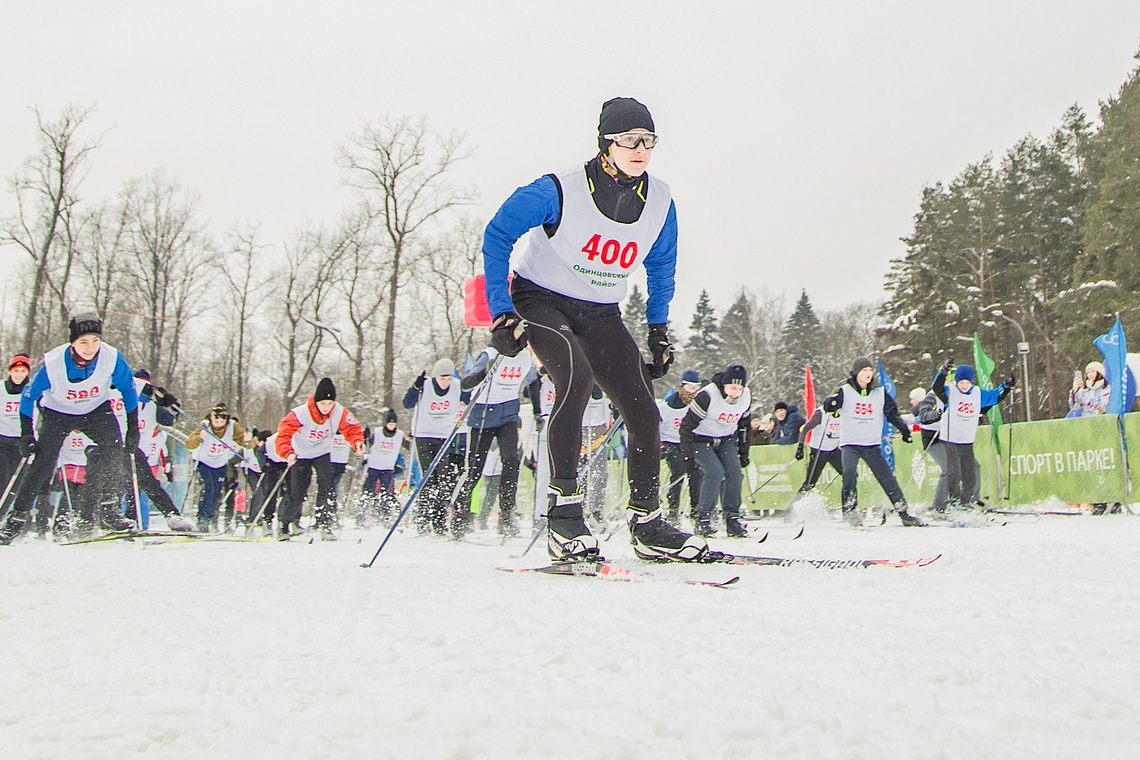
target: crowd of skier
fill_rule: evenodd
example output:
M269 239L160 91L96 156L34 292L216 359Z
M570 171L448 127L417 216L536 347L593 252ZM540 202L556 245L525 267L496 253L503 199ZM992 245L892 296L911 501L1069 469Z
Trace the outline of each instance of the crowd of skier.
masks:
M0 545L29 532L63 541L84 540L98 531L145 531L151 507L163 515L170 531L202 535L234 528L239 517L249 532L286 541L304 531L306 500L310 505L307 531L332 541L345 523L389 525L410 502L412 524L420 533L460 538L491 525L490 503L497 501L496 531L505 538L544 530L552 560L586 560L600 556L599 532L607 532L608 451L624 441L626 485L620 517L636 555L647 560L700 561L711 551L707 540L721 527L729 539L748 535L741 511L744 470L757 435L797 445L796 459L810 452L802 494L813 489L826 465L842 476L843 517L859 525L856 466L862 460L885 491L904 526L920 526L881 451L885 420L908 442L915 429L946 475L935 509L976 501L977 475L972 448L980 415L1008 394L1014 376L991 391L979 388L969 365L941 367L930 391L911 394L913 420L905 420L866 357L855 358L849 378L805 418L777 403L773 419L754 418L746 368L734 363L705 379L688 369L663 398L655 399L652 381L668 375L674 352L666 326L677 267L677 214L668 185L646 171L658 138L648 108L629 97L606 101L599 120L598 153L586 163L541 177L510 195L487 226L483 247L491 341L463 374L447 356L419 374L401 399L408 430L400 429L400 411L385 408L367 429L338 400L334 380L322 377L309 397L268 430L244 428L226 403L215 403L201 421L186 414L175 397L103 340L103 322L95 313L78 313L69 321L70 339L35 362L24 354L10 358L0 422ZM195 463L200 486L193 522L182 516L161 481L170 477L169 436L180 437ZM620 315L628 276L641 265L647 270L647 363ZM341 493L340 485L354 453L367 473L357 494ZM520 506L518 485L524 462L533 463L534 501ZM490 486L476 510L474 498L481 479ZM239 478L250 498L238 505ZM515 245L529 233L521 254L511 257ZM670 481L661 484L663 462Z

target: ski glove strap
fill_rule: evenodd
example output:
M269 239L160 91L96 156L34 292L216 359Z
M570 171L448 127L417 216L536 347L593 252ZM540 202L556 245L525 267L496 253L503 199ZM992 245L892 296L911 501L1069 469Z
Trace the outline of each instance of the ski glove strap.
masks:
M510 357L518 355L527 345L527 341L524 330L524 324L517 314L509 312L500 315L495 319L491 327L492 343L495 348L500 354Z
M650 375L653 379L661 378L666 374L674 358L673 348L667 334L666 325L662 324L648 325L647 345L653 358L652 364L645 365Z

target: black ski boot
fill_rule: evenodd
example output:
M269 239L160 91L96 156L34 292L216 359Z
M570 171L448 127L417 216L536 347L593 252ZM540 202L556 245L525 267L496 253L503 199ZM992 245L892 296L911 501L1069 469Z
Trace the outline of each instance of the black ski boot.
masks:
M712 527L710 519L707 517L702 518L694 518L694 534L701 537L711 537L715 535L716 530Z
M513 511L500 510L499 519L497 525L497 531L500 536L504 538L513 538L518 536L520 532L516 521L515 520Z
M747 529L737 516L726 516L725 521L727 536L730 538L745 538L749 535Z
M136 527L135 523L121 514L116 507L112 505L103 510L102 514L99 521L102 528L107 531L112 532L128 532L132 530Z
M590 532L584 520L582 493L578 490L574 481L564 484L565 492L552 481L548 495L548 553L554 561L570 561L600 559L598 541Z
M626 516L630 531L631 543L637 556L644 560L699 561L708 549L707 541L702 537L679 530L663 520L661 507L648 508L629 502L626 509Z
M898 515L904 527L927 527L927 523L921 519L908 513L906 505L902 505L898 511Z
M26 523L26 517L19 517L14 514L9 516L8 520L0 529L0 546L5 546L10 544L20 535L24 528Z

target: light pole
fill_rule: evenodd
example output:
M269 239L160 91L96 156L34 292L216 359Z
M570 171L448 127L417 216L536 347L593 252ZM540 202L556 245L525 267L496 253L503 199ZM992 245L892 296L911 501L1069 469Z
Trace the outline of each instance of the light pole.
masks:
M1014 325L1020 333L1021 339L1017 347L1022 359L1023 369L1025 407L1027 422L1032 421L1030 409L1030 403L1029 399L1030 393L1027 356L1030 350L1029 345L1025 338L1025 334L1020 324L1006 315L999 309L991 310L991 314L1002 318Z

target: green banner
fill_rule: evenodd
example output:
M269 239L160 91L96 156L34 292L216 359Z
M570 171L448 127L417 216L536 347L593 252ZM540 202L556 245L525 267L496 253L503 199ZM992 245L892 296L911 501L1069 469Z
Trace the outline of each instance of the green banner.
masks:
M1125 469L1118 419L1114 414L1092 417L1040 421L1006 426L1001 430L1009 437L1003 463L1008 499L1011 504L1025 504L1056 497L1067 503L1121 502L1125 497Z

